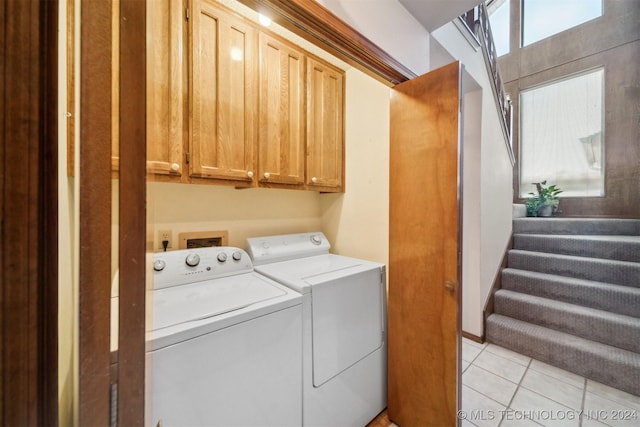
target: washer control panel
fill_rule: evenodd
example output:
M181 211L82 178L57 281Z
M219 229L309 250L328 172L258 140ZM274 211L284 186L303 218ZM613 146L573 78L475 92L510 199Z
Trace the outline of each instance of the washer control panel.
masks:
M253 261L254 265L258 265L304 257L324 254L328 254L330 249L330 244L322 232L305 233L280 235L250 238L247 239L248 246L246 250Z
M234 247L208 247L204 248L186 249L167 252L161 252L154 254L153 268L154 278L154 289L158 289L208 280L249 272L253 271L253 264L247 253L242 249Z

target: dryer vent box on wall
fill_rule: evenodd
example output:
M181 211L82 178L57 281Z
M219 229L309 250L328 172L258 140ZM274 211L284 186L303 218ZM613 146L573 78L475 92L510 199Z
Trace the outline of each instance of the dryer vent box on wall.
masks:
M225 229L221 231L213 231L187 232L179 233L179 249L187 249L207 247L218 246L227 246L228 238L228 233Z

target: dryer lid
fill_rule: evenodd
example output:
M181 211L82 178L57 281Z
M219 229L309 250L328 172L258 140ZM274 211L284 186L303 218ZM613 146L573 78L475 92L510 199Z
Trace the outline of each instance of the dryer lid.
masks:
M267 300L287 294L284 290L280 289L263 277L254 273L248 273L185 285L160 289L152 292L153 320L152 331L186 322L212 317L225 313L233 311Z

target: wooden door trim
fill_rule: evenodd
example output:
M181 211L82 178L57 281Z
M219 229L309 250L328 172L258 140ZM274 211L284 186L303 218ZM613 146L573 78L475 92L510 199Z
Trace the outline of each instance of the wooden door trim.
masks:
M0 425L58 425L57 292L57 233L58 229L57 190L57 154L58 146L57 123L57 1L25 0L4 3L0 11L3 30L0 35L0 70L2 131L0 135L0 193L0 235L0 340L2 347L0 354Z
M109 403L110 389L109 371L110 353L111 201L111 161L112 49L112 1L81 0L80 53L80 133L79 148L80 152L79 179L79 315L78 338L79 342L78 425L109 425L110 413Z
M145 59L146 39L145 24L146 3L133 0L120 0L121 10L114 10L112 1L82 0L81 8L80 99L82 114L80 118L80 223L79 330L79 425L110 425L110 385L111 209L112 198L111 161L112 115L119 115L120 157L119 249L120 275L120 320L118 378L118 422L122 425L142 425L144 420L144 368L145 210L146 189L145 176L145 126L139 126L146 121L145 92ZM112 13L121 13L128 25L120 24L120 103L120 112L112 111Z
M118 243L119 293L118 370L117 374L118 394L118 426L144 426L145 380L145 277L146 223L146 15L146 2L138 0L120 0L119 51L119 152L120 156L119 175L119 239Z
M42 249L40 255L42 274L42 306L41 310L42 346L41 364L43 370L39 387L42 401L41 425L57 426L59 409L58 386L58 239L59 222L58 205L58 152L59 148L58 137L58 52L59 47L58 24L59 0L39 1L42 9L42 31L43 61L42 96L44 104L42 115L42 172L39 184L42 194L40 210L42 217L41 229Z
M288 29L382 82L390 86L400 83L417 75L396 60L386 52L343 21L319 3L313 0L237 0L240 2L271 17L274 21Z

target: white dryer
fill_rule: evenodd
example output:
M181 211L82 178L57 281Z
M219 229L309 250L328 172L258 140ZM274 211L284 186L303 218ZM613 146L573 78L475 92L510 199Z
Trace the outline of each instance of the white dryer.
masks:
M386 276L384 264L330 254L330 244L321 232L249 238L247 251L253 260L256 271L303 294L303 426L364 426L386 408L387 373L386 320Z
M182 250L156 254L154 258L154 287L149 304L153 321L147 337L146 424L152 426L298 426L302 423L302 338L302 298L300 294L255 272L246 252L238 248L217 247Z

